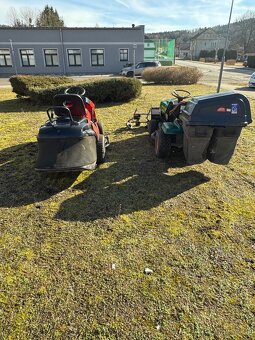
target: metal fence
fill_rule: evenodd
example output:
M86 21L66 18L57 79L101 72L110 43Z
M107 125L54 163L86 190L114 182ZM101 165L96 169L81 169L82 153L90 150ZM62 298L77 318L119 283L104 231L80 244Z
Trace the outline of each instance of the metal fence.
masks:
M175 40L161 39L145 39L144 42L144 59L147 60L158 60L166 64L169 62L174 63L175 59Z

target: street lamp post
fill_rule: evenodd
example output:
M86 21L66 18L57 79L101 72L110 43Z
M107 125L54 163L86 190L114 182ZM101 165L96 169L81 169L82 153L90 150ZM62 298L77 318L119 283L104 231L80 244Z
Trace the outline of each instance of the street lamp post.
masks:
M232 0L232 2L230 12L228 25L227 32L225 40L225 44L222 57L221 66L220 70L218 83L217 92L218 94L220 91L221 83L223 70L225 58L225 54L227 46L229 34L230 25L232 13L233 8L234 0Z

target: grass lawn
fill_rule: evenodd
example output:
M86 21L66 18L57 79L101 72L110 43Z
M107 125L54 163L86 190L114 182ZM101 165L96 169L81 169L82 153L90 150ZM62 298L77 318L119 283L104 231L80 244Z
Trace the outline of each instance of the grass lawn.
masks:
M157 160L144 128L125 130L125 123L137 106L140 111L147 111L152 105L156 107L161 99L169 97L173 86L144 86L141 97L129 103L100 106L97 111L111 140L111 148L107 155L107 162L95 170L74 174L41 175L34 171L37 152L36 135L39 127L46 119L45 108L33 106L27 101L17 98L9 89L1 89L0 110L0 187L0 339L240 339L255 339L255 234L254 230L255 210L254 181L255 142L254 123L243 130L231 162L226 166L215 165L207 161L200 165L186 166L182 152L173 150L168 160ZM212 93L216 89L201 85L185 86L194 95ZM154 271L149 275L144 274L145 267ZM255 112L255 102L251 101L253 115Z

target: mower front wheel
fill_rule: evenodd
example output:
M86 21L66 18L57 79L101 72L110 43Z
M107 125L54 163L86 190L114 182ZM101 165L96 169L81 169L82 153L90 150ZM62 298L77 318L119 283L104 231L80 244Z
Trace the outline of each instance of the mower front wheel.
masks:
M160 126L158 130L156 130L155 141L155 153L158 158L164 158L169 154L171 147L171 141L170 136L166 135L163 131L161 127Z
M99 135L97 143L97 164L101 164L105 162L106 151L105 140L105 136L103 134L99 134Z
M148 132L151 137L151 135L154 131L155 132L158 126L158 121L154 119L150 119L152 120L148 121L147 126Z

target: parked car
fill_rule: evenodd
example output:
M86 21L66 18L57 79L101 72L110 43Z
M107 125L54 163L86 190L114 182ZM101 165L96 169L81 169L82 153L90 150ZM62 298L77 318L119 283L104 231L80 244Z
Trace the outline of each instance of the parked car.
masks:
M250 88L255 88L255 71L251 76L249 82L249 84L248 84Z
M141 75L145 68L152 67L160 67L161 65L162 64L158 61L142 61L144 62L140 62L135 65L135 76L141 76ZM121 70L120 74L124 76L131 77L133 77L134 69L134 67L132 66L130 67L125 67Z

